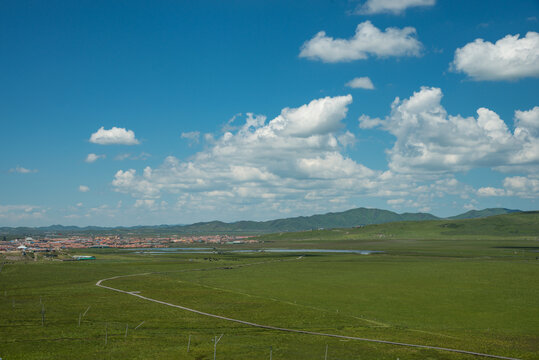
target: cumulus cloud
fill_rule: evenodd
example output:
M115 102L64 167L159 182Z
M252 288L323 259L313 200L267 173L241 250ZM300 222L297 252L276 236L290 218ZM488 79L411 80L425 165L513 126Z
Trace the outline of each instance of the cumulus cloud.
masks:
M343 149L355 140L353 135L343 129L342 121L346 116L352 97L349 95L317 99L296 108L284 108L279 115L269 121L262 115L246 114L244 124L215 138L208 148L198 153L187 161L182 161L172 156L167 157L161 166L154 168L146 167L141 174L134 169L119 170L115 175L112 183L116 191L128 193L140 201L138 206L144 206L142 200L157 200L165 193L177 195L176 205L180 209L187 205L191 209L213 211L233 207L238 211L252 212L254 208L274 214L304 209L312 212L316 208L313 204L317 203L322 211L331 199L335 207L345 208L349 198L358 194L377 191L375 184L380 173L367 168L346 156Z
M137 207L142 207L153 208L155 205L155 200L153 199L137 199L134 206Z
M26 221L33 219L39 219L43 218L47 211L39 206L31 205L4 205L0 204L0 219L4 220L18 222L16 221L24 220L26 225Z
M333 179L334 178L346 178L360 174L365 177L370 177L374 175L375 172L349 158L344 157L343 155L337 152L325 153L323 157L319 156L312 158L306 158L298 159L297 164L298 169L309 178Z
M161 201L159 202L154 199L137 199L135 202L134 207L137 208L142 208L146 210L155 211L165 209L167 205L168 205L166 201Z
M115 156L114 160L121 161L128 159L129 160L145 160L152 156L150 154L145 152L141 152L140 154L136 155L134 155L130 153L122 153Z
M200 132L196 131L191 131L193 132L184 132L181 134L181 138L184 139L188 139L190 144L190 145L199 143L200 136Z
M525 177L523 176L519 176L509 177L505 178L503 184L506 191L507 195L512 196L516 196L524 198L535 198L539 197L539 175L536 174Z
M31 213L41 208L39 206L31 205L1 205L0 203L0 214L5 214L14 211L21 211L25 213Z
M505 190L503 189L491 187L482 187L477 190L477 195L485 197L505 196Z
M473 188L460 182L451 174L446 174L434 176L430 175L426 175L419 177L412 175L392 173L388 170L386 180L381 187L383 189L378 196L386 196L392 198L385 202L396 209L401 209L405 208L417 211L427 212L431 210L434 204L436 207L446 196L459 197L464 200L469 198L470 194L473 194Z
M80 192L86 192L90 191L90 188L88 186L84 185L80 185L79 188L78 188Z
M369 77L356 77L347 83L346 86L353 88L358 88L371 90L374 89L374 85Z
M517 110L515 113L515 127L516 125L515 133L519 135L525 136L530 135L534 137L539 137L539 106L535 106L534 108L528 111L523 111Z
M470 204L465 204L463 207L464 210L477 210L477 208L476 204L468 203Z
M17 165L16 167L9 170L9 172L14 173L28 174L29 173L36 173L39 171L36 169L28 169Z
M368 0L356 9L356 12L360 14L368 14L385 13L400 14L404 12L407 8L414 7L419 7L432 6L435 4L435 0Z
M116 155L114 159L114 160L121 161L128 159L132 156L131 155L130 153L122 153L117 155Z
M489 109L479 109L476 117L450 116L441 104L441 89L424 87L407 99L395 99L390 115L383 119L362 118L364 124L370 122L368 127L378 126L396 136L394 147L388 150L389 170L373 170L347 155L347 148L356 138L344 128L343 122L352 101L352 96L325 97L294 108L284 108L279 115L269 121L265 116L248 113L233 127L226 128L222 133L211 136L205 148L185 161L169 155L158 167L146 167L141 170L130 168L118 170L112 180L113 188L118 192L129 194L136 200L134 208L178 213L195 221L214 216L226 221L240 218L263 219L274 218L282 215L315 213L319 211L337 211L365 204L365 198L386 198L389 206L410 211L429 211L448 196L457 201L474 204L473 196L502 196L502 191L486 188L478 190L460 182L454 176L455 171L464 171L476 167L521 166L530 170L538 163L539 151L536 155L527 146L537 141L533 134L535 109L515 112L515 131L511 132L499 116ZM520 194L534 189L534 177L530 175L524 179L508 180L504 188L505 193ZM162 206L162 199L165 195L168 204Z
M450 116L441 104L442 92L439 88L422 87L420 91L414 93L410 98L401 100L397 97L391 106L391 114L383 120L373 120L367 117L359 119L363 127L380 126L395 136L396 140L393 148L388 150L390 170L399 173L437 173L465 171L475 167L488 167L504 171L519 169L528 172L535 172L539 167L539 142L536 125L537 121L535 108L529 111L517 111L515 115L516 129L511 133L503 120L492 110L485 108L478 108L476 117Z
M416 38L416 31L414 27L396 28L386 28L384 32L374 26L370 21L365 21L357 26L355 34L351 39L336 39L327 36L325 32L321 31L302 45L299 56L314 60L318 60L331 63L366 59L370 56L383 57L398 56L419 56L423 45Z
M521 38L519 34L515 35L508 35L494 43L489 42L482 39L477 39L461 48L457 48L451 67L454 71L466 73L470 77L475 80L515 80L527 77L539 77L539 33L531 31L527 33L525 37Z
M372 118L366 115L361 115L358 120L359 120L359 127L363 129L371 129L376 127L379 126L384 123L384 120L383 120L379 118Z
M346 117L348 106L352 101L352 95L347 96L327 97L315 100L298 108L284 108L279 116L272 120L268 126L268 130L278 135L290 136L303 138L326 134L334 132L342 127L341 120ZM251 126L261 125L260 122L255 120Z
M105 158L107 156L105 155L98 155L94 153L89 153L86 158L85 161L85 162L90 163L92 163L96 161L101 158Z
M102 127L92 134L89 140L92 143L103 145L111 145L115 144L124 145L134 145L139 144L139 141L135 138L135 134L132 130L128 130L124 128L112 127L111 129L107 130Z

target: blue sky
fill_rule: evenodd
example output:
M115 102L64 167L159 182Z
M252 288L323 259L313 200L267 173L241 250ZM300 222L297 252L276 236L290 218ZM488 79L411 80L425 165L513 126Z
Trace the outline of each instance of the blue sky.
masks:
M117 1L16 1L0 2L0 128L2 147L0 162L0 226L65 224L98 225L173 224L212 220L259 220L344 210L360 206L384 208L399 212L427 211L442 217L485 207L537 209L539 191L539 4L535 0L482 2L429 0L297 1Z

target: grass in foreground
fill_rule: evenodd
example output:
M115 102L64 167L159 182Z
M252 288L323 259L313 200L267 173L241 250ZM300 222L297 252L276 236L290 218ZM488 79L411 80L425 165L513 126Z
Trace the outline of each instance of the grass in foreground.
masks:
M86 262L52 262L8 263L0 274L0 357L8 359L125 359L213 359L213 337L224 334L217 348L217 359L268 359L271 346L273 359L323 359L326 345L329 359L470 359L474 357L441 352L269 331L209 318L95 287L96 280L117 275L151 272L158 274L112 280L104 284L132 291L140 291L142 295L222 315L265 324L371 338L458 348L526 359L538 359L539 347L539 299L537 240L521 238L473 238L468 240L391 238L342 238L343 230L336 239L274 239L276 245L326 248L337 247L388 251L377 255L309 255L301 259L283 254L225 254L143 255L111 250L83 251L96 254L98 260ZM183 271L188 269L226 267L263 261L272 261L254 266L206 271ZM41 315L42 305L45 309L44 327ZM189 335L191 339L189 354L187 348Z

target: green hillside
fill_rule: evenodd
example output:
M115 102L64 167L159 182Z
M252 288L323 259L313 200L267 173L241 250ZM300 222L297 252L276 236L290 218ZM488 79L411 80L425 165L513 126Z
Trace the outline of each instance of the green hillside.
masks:
M424 213L409 213L399 214L390 211L377 209L358 208L342 212L322 214L305 217L297 217L258 222L254 221L243 221L231 223L225 223L217 221L212 222L198 223L181 227L181 231L189 233L204 232L251 232L258 233L289 232L309 230L325 228L342 228L399 221L418 221L439 219L433 215Z
M520 212L520 210L515 210L503 208L489 208L481 210L471 210L465 213L450 217L447 219L467 219L487 217L492 216Z
M357 208L341 212L333 212L324 214L286 218L266 221L242 221L227 223L219 221L203 222L187 225L167 225L124 227L99 227L91 226L82 228L73 226L52 225L54 226L33 228L27 227L12 228L6 227L0 228L0 235L13 237L22 236L33 236L47 233L76 234L107 234L126 235L135 233L144 236L178 234L262 234L284 232L296 232L310 230L341 228L350 228L367 225L397 222L414 222L441 219L429 213L406 213L400 214L387 210L363 208ZM500 208L493 208L478 211L474 210L449 218L453 220L460 219L480 218L502 214L519 212L519 210L512 210Z
M455 220L441 220L406 222L396 222L364 226L359 228L326 230L273 234L262 236L262 240L306 240L310 239L329 240L360 240L393 239L397 240L408 239L418 240L425 239L485 239L508 238L530 238L539 239L539 211L506 214L482 218Z

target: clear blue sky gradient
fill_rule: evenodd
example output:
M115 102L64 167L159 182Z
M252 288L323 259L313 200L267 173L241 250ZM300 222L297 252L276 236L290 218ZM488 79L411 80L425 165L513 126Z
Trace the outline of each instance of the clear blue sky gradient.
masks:
M395 98L407 99L422 86L440 87L444 93L442 104L450 115L475 116L478 108L485 107L497 113L513 131L514 110L529 110L539 105L539 79L533 76L512 81L476 81L449 69L457 49L479 38L493 43L505 36L539 31L539 3L535 1L437 1L434 6L408 8L404 13L361 15L352 12L361 3L347 0L323 1L40 1L0 1L0 136L2 140L0 162L0 226L65 224L86 225L124 225L182 223L211 220L258 220L339 210L362 206L384 208L401 212L427 210L439 216L448 216L474 208L497 207L538 209L537 193L526 196L479 197L475 191L482 187L503 188L504 177L530 175L517 169L504 173L485 166L449 174L469 190L465 198L450 192L424 203L412 205L417 194L401 196L409 205L387 203L393 197L358 194L347 202L309 208L303 193L296 196L297 207L259 211L260 203L205 209L174 206L180 193L166 190L153 199L156 204L165 201L159 208L134 207L138 196L120 191L111 184L118 170L159 168L168 155L185 162L211 145L203 141L191 143L180 134L195 131L220 137L225 123L237 113L264 114L270 121L286 107L295 108L321 97L351 94L354 98L342 126L356 136L356 145L342 150L342 154L373 170L388 170L388 150L394 145L395 137L380 129L359 129L359 116L386 117ZM357 25L367 19L379 28L413 26L423 47L421 57L393 57L329 63L299 57L300 47L322 29L333 38L351 38ZM122 127L134 131L140 145L100 145L89 142L90 135L100 128ZM366 75L374 82L375 90L346 88L348 80ZM107 155L91 164L84 161L90 152ZM116 155L131 153L131 159L115 160ZM33 171L27 173L15 172L17 165ZM80 184L90 187L88 192L79 191Z

